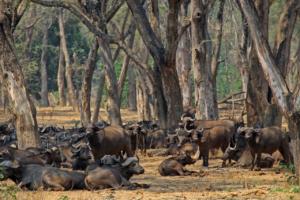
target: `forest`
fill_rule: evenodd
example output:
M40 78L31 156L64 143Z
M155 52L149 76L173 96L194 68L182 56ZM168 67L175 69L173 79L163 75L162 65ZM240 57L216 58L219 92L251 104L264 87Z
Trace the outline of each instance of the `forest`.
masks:
M210 199L300 199L300 0L0 0L0 181L0 197L4 199Z

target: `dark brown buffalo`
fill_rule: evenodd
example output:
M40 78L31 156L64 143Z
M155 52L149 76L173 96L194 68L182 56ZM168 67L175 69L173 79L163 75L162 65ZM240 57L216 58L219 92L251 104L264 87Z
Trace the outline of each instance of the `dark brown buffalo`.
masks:
M208 167L209 151L212 149L217 149L221 148L223 154L229 145L233 134L231 131L231 129L225 126L217 126L215 127L207 129L204 129L196 130L192 132L192 139L199 144L201 154L200 155L203 159L203 166ZM225 166L226 162L226 160L224 160L222 166Z
M18 150L18 149L7 146L3 147L1 147L0 152L0 157L2 161L5 160L15 160L24 165L25 164L38 164L42 165L49 164L55 164L57 163L55 159L56 157L56 152L55 152L51 150L46 150L35 148L29 148L25 150Z
M126 130L129 135L130 135L131 139L131 145L134 152L138 149L140 149L143 154L146 155L146 142L147 130L144 129L140 124L136 123L129 125L125 127Z
M161 176L181 176L193 174L190 172L185 169L184 168L185 165L194 164L197 160L199 156L200 152L199 148L198 146L196 153L192 156L188 154L183 154L176 156L174 156L165 160L159 165L158 170Z
M71 171L67 171L52 167L33 164L25 165L21 165L16 161L5 161L1 163L0 162L0 166L4 168L4 179L10 178L21 188L26 187L27 189L34 190L42 189L57 190L84 189L85 188L84 181L85 175L83 172Z
M250 150L252 157L252 163L251 170L253 170L256 166L258 171L260 168L260 164L262 152L263 153L273 154L277 149L281 153L283 157L285 162L289 164L292 162L292 158L291 153L289 147L289 143L290 139L287 134L283 133L279 127L269 127L258 129L256 129L247 127L245 128L241 128L238 130L238 134L243 135L244 135L247 142L250 148Z
M142 174L144 173L144 169L139 164L139 160L135 157L129 157L123 162L119 164L114 166L106 165L101 166L93 167L87 170L87 175L85 179L85 184L87 188L91 190L98 189L111 188L118 189L124 187L130 188L134 187L134 184L130 183L129 179L134 175Z
M132 150L131 143L131 139L129 135L125 131L122 127L116 126L108 126L104 128L99 127L95 126L89 126L86 130L87 134L87 138L93 154L95 159L100 159L105 155L119 155L122 153L120 152L126 153L128 157L130 157L134 156L134 151Z

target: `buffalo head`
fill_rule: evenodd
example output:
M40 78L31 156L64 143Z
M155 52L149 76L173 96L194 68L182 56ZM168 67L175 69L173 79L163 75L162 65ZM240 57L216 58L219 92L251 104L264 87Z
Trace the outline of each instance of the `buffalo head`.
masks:
M136 157L128 157L127 159L126 157L126 161L125 159L121 164L122 167L127 169L127 172L131 174L143 174L144 172L144 168L140 165L139 164L139 159Z
M178 128L178 129L175 130L178 141L178 147L180 147L185 143L190 141L191 139L191 132L187 131L186 131L183 129Z
M240 135L245 137L246 141L250 144L252 143L252 144L256 143L256 144L260 142L260 136L261 134L260 129L255 129L250 127L246 127L244 128L240 128L238 132L239 132Z

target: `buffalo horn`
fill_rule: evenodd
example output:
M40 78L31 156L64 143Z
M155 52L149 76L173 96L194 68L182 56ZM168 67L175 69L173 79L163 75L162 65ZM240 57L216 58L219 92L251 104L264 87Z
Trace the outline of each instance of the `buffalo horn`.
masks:
M200 153L200 149L198 145L197 146L197 150L195 154L193 155L195 156L190 157L194 160L197 160L199 157Z
M123 167L125 167L129 165L133 162L138 162L138 158L136 157L129 157L120 165Z

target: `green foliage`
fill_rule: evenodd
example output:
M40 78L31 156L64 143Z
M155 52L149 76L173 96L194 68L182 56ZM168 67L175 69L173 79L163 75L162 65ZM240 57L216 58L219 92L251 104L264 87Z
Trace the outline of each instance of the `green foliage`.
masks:
M233 92L241 91L242 85L239 72L236 67L237 66L220 64L218 71L217 78L217 91L218 99L221 99Z
M65 195L63 195L59 197L58 200L69 200L69 197Z
M274 187L269 190L272 192L287 193L300 193L300 186L293 186L289 188Z
M290 164L280 163L279 166L281 169L286 169L290 171L290 172L294 174L295 172L295 166L292 164Z
M2 199L9 200L16 200L17 198L16 193L17 195L18 190L19 191L21 190L17 187L13 185L1 185L0 188L0 196Z

